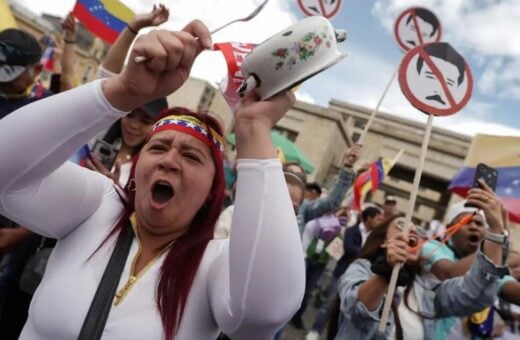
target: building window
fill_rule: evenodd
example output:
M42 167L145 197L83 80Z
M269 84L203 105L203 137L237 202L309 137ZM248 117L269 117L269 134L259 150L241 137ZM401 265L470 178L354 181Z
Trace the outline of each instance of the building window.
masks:
M213 89L208 86L206 86L201 96L198 107L199 111L202 110L206 110L210 107L215 96L215 92L214 89Z
M359 139L361 135L360 133L356 132L355 131L352 135L352 139L353 143L356 143Z
M273 129L289 140L293 142L295 142L298 136L298 132L291 130L279 127L274 127Z
M354 127L358 128L363 129L365 128L366 122L364 120L356 119L354 121Z

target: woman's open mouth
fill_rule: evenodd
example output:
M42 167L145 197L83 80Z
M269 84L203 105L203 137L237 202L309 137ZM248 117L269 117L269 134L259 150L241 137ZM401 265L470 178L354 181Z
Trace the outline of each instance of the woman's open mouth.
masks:
M165 181L157 180L152 186L151 193L152 191L152 198L153 202L160 206L165 204L171 199L175 196L175 191L172 185Z

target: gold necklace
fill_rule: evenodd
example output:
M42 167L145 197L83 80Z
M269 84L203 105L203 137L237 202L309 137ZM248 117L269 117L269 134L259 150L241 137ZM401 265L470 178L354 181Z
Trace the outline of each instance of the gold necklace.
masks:
M141 244L138 236L135 219L135 214L130 219L138 244L138 250L135 256L134 256L130 270L130 275L126 283L120 290L116 292L113 305L116 306L120 305L131 289L134 285L162 255L168 250L172 247L176 240L171 241L168 245L161 250L159 254L152 258L139 273L135 273L135 268L137 260L141 253Z

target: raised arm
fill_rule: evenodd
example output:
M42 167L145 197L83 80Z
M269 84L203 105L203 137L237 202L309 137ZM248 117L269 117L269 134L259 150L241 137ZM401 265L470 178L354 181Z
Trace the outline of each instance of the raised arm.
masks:
M75 48L76 44L76 32L77 24L72 13L69 13L62 23L63 44L63 53L61 57L60 91L65 91L71 89L75 86L74 81L74 68L76 60Z
M486 238L482 242L477 252L476 258L469 272L462 277L444 281L439 288L435 299L437 310L440 316L447 315L468 315L481 309L493 305L496 298L499 280L507 273L506 261L508 253L508 240L504 239L502 243L491 239L503 234L504 226L502 218L502 210L500 202L494 193L482 180L481 182L482 189L471 189L467 199L469 203L484 211L489 228Z
M270 131L275 122L288 110L294 101L294 94L284 93L268 101L258 101L251 95L245 98L236 114L235 130L237 138L238 175L235 208L230 239L229 259L215 272L214 279L209 282L210 301L215 319L222 330L232 338L243 339L269 339L283 324L287 322L300 305L304 290L304 269L303 254L296 220L282 170L270 137Z
M138 40L134 47L133 56L142 55L149 59L146 63L132 63L118 76L86 85L45 99L19 109L0 121L0 158L2 162L0 169L0 213L23 225L46 235L62 237L75 225L87 218L99 205L99 199L106 191L107 178L70 164L62 165L74 152L100 131L107 128L125 113L145 103L173 92L183 84L188 76L195 58L206 47L211 46L210 36L206 27L199 21L194 21L186 26L182 32L155 31Z
M319 217L328 212L337 210L341 204L347 191L351 186L354 180L355 174L352 168L359 157L361 150L361 145L356 144L347 150L344 161L344 166L340 171L339 175L330 192L326 197L323 197L313 201L307 201L303 203L300 209L299 216L300 228L303 229L304 225L309 221Z
M137 15L129 22L127 26L119 35L115 42L110 48L102 63L102 68L112 73L118 74L122 71L124 62L130 47L137 35L137 34L142 28L150 26L157 26L167 21L169 16L169 12L168 8L161 4L158 6L154 5L151 12Z

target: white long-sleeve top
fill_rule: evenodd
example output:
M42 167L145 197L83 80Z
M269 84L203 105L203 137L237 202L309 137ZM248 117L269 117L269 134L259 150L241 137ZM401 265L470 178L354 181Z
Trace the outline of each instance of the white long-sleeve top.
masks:
M110 178L65 161L84 143L125 114L113 108L102 94L100 80L21 108L0 121L0 213L42 235L57 238L58 242L49 261L45 275L32 300L28 319L20 339L56 340L76 339L115 243L114 237L95 254L97 249L118 220L123 208ZM239 160L236 202L232 233L229 240L212 240L208 245L194 280L176 339L193 340L215 339L220 329L235 339L267 339L290 318L299 306L304 290L304 266L297 224L279 161L275 160ZM158 261L139 279L119 306L112 307L102 339L163 339L164 335L155 299L158 276L164 257ZM131 261L139 247L134 239L118 288L119 290L129 278Z

